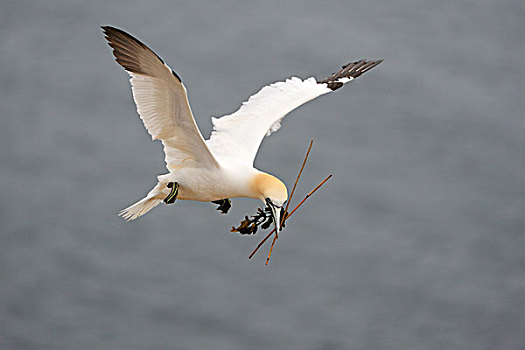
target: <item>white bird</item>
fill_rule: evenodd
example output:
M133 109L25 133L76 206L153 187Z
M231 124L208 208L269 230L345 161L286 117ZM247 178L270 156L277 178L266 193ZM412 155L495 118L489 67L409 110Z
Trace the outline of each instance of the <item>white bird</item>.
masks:
M187 92L179 76L158 56L143 43L120 29L104 25L103 30L117 62L129 73L133 96L139 115L153 140L160 139L164 147L165 161L169 173L158 176L158 183L143 199L121 211L120 215L127 220L133 220L143 215L163 201L169 205L177 199L214 202L222 205L218 208L226 213L230 206L229 198L244 197L259 199L271 209L277 233L279 234L281 209L287 198L287 189L283 182L274 176L254 168L253 162L263 138L278 130L283 117L291 111L312 99L335 90L381 63L382 60L361 60L350 63L326 79L318 82L314 77L305 80L295 77L266 86L249 98L234 114L212 119L213 129L210 139L204 140L194 120L187 97Z

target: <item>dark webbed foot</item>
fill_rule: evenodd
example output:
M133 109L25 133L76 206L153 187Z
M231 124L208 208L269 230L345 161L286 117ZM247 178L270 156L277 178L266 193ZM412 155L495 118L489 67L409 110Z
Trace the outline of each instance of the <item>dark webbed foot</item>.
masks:
M221 211L222 214L227 214L229 210L231 207L231 200L228 198L224 199L218 200L215 201L212 201L212 203L217 204L220 206L216 209L219 211Z
M171 188L170 194L163 200L166 204L173 204L175 201L178 194L179 184L176 182L171 182L167 184L168 189L169 188Z

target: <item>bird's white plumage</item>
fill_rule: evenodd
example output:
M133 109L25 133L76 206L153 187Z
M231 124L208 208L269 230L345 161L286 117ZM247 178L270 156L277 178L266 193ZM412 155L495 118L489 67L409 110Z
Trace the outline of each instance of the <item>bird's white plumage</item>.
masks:
M166 199L174 182L179 183L177 198L190 200L207 201L236 197L247 197L273 200L275 205L281 205L287 198L286 186L278 179L253 168L253 162L263 138L278 130L282 119L291 111L310 100L339 88L382 62L362 60L350 63L320 83L313 78L304 80L295 77L263 87L259 92L252 96L234 113L218 118L213 118L213 130L209 140L204 140L194 120L188 100L186 90L179 77L148 47L127 33L117 28L107 26L103 29L117 61L129 73L134 100L141 119L153 139L160 139L164 146L165 160L169 173L158 177L158 183L145 198L119 213L127 220L133 220L144 214Z
M159 139L163 141L167 168L172 171L182 166L201 167L218 167L217 163L205 144L204 140L195 122L188 102L186 89L178 77L152 50L128 34L118 29L110 27L105 27L106 37L113 48L118 63L122 65L131 77L130 81L137 110L146 128L154 140Z
M212 152L217 158L229 161L240 162L252 165L263 138L278 130L281 125L281 121L287 114L301 105L319 96L332 91L326 84L319 84L313 77L304 80L294 77L282 82L277 82L262 88L259 92L252 96L234 113L220 118L212 118L214 128L210 138L206 142Z
M130 72L133 96L137 106L137 110L146 128L154 140L161 139L164 146L165 160L168 170L173 171L181 167L217 167L218 165L213 156L207 147L201 134L195 123L186 95L185 88L168 70L169 74L163 74L162 79Z

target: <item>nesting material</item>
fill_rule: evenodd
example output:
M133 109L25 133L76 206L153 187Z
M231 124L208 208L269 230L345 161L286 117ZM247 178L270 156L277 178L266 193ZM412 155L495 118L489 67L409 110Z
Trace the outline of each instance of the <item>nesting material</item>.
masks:
M244 235L248 235L255 234L259 228L266 230L271 226L274 221L272 213L271 208L267 205L264 209L260 208L257 209L257 213L249 218L246 215L245 218L238 227L232 227L230 232L237 233ZM284 217L287 213L284 208L281 208L281 217ZM284 223L281 224L281 228L285 228Z
M299 207L303 205L306 201L309 198L325 183L333 176L330 174L318 185L306 195L303 199L291 212L287 214L284 221L285 221L293 215ZM251 259L263 244L275 233L275 229L273 229L257 246L252 252L249 256L249 259ZM268 265L273 249L273 247L278 236L275 236L266 261L266 265Z
M271 226L274 220L271 209L268 205L264 209L258 208L257 213L249 218L246 215L245 218L238 227L232 227L231 232L240 233L241 235L254 234L257 232L258 228L267 229ZM286 206L285 208L281 208L281 218L280 227L284 229L286 221L301 205L327 181L333 176L331 174L324 179L321 183L308 193L300 203L289 213L288 209L303 171L311 150L313 144L313 140L311 140L306 154L296 179ZM268 256L266 260L266 265L268 265L276 242L279 237L275 229L275 227L258 245L250 255L248 259L251 259L261 246L274 234L274 238L272 242Z

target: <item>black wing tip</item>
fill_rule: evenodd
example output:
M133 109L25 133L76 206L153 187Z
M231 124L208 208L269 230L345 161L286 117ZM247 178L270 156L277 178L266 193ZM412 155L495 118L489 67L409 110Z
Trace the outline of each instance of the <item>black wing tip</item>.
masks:
M105 37L109 44L113 49L113 51L118 63L122 65L127 70L135 73L144 74L141 69L138 68L138 66L126 65L123 61L119 61L118 51L116 53L115 41L120 35L126 39L131 41L154 54L159 60L163 64L165 64L164 60L146 45L136 38L123 30L109 25L100 26L104 33ZM178 74L174 71L170 69L173 75L178 81L182 83L182 80Z
M333 91L338 89L344 85L339 79L344 78L356 78L380 64L384 61L384 59L370 60L364 59L354 61L342 66L342 69L323 80L318 83L325 84Z
M130 34L123 30L119 28L108 25L103 25L105 26L100 26L106 36L109 36L110 38L116 33L118 33L124 36L144 45L144 44Z
M356 64L365 63L365 64L373 62L377 64L379 64L385 60L383 59L377 59L373 60L365 59L361 59L359 60L358 60L348 63L347 64L342 66L343 69L347 67L352 64Z
M128 39L132 41L133 41L141 46L149 49L146 45L136 38L130 34L123 30L112 26L106 25L104 26L100 26L103 31L107 40L109 41L117 35L119 34Z
M104 31L104 32L114 30L119 30L118 28L108 25L103 25L99 27Z
M121 29L112 26L106 25L101 27L105 35L106 40L111 43L120 36L128 40L153 53L163 64L164 62L161 57L160 57L152 50L146 45L138 39L125 31Z

